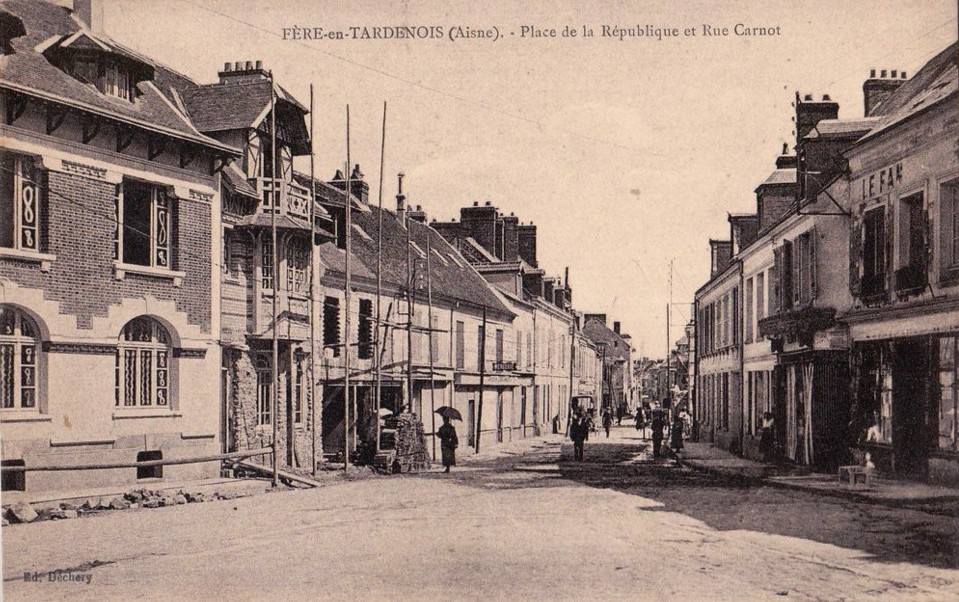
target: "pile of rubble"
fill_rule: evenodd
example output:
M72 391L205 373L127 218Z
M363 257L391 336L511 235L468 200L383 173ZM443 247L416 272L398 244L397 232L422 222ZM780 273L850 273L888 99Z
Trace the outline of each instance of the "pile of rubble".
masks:
M25 501L17 502L4 510L2 522L3 526L13 523L29 523L46 520L59 520L77 518L82 515L99 513L105 511L163 507L217 500L231 499L245 495L237 492L215 492L209 495L199 491L188 491L180 490L176 492L139 489L121 495L89 498L78 504L65 501L49 507L34 508L31 504Z

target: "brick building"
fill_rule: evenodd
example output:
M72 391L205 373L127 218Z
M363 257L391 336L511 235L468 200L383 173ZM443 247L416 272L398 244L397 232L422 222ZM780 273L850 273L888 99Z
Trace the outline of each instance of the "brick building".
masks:
M75 11L34 0L11 0L0 5L3 20L0 95L2 150L0 154L0 390L3 463L10 465L86 464L195 456L220 451L220 404L209 384L219 380L219 328L220 198L215 174L240 150L202 134L193 126L174 90L183 80L182 76L113 42L102 30L102 16L95 3L77 0ZM207 464L99 471L4 473L3 490L38 490L133 483L143 479L177 479L216 475L219 466Z

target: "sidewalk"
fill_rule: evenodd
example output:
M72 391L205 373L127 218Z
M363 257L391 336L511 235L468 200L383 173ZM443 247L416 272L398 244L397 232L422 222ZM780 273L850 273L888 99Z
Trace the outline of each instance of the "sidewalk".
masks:
M787 467L772 465L741 458L708 443L684 442L685 447L676 459L679 463L690 468L724 476L741 478L780 488L798 490L893 506L946 501L959 501L959 489L916 482L873 477L872 483L868 488L862 485L854 486L840 482L837 474L811 473L802 467Z

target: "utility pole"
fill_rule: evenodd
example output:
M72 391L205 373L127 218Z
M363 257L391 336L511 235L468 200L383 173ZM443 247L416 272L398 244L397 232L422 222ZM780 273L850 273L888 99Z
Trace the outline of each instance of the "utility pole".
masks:
M311 474L315 477L317 473L317 456L316 452L317 426L317 403L315 369L316 334L315 313L316 285L314 256L315 250L315 208L316 200L315 196L314 173L315 154L313 149L314 123L314 93L312 82L310 88L310 196L309 219L310 223L309 242L309 293L308 316L310 328L310 353L308 378L309 382L311 439Z
M279 207L280 198L276 176L277 159L276 148L276 114L275 107L276 103L275 84L271 69L269 73L271 88L270 110L271 120L271 186L270 190L271 198L271 237L273 288L272 303L272 352L271 373L272 397L271 401L272 441L273 450L272 463L272 486L276 488L279 484L278 440L279 436L279 390L278 361L279 355L277 302L280 282L278 265L277 230L276 218Z
M428 323L428 350L430 381L430 395L431 423L434 427L431 432L432 452L432 459L436 459L435 408L435 379L434 375L433 330L433 312L432 295L431 272L431 233L427 227L426 253L427 257L426 263L427 277Z
M568 436L569 432L570 421L572 413L573 386L574 374L575 350L576 316L571 313L570 332L569 367L569 389L567 399L568 408L565 432L564 436ZM569 291L569 268L566 266L565 271L564 286Z
M412 325L414 306L414 271L412 260L411 222L409 218L409 211L404 211L403 218L403 224L406 229L407 275L407 337L407 379L407 395L406 402L408 411L412 413L413 387L412 344ZM403 174L399 174L401 183Z
M478 454L480 450L481 427L483 411L483 404L485 380L486 344L487 318L487 308L483 304L482 315L482 322L479 345L479 365L480 369L479 382L479 394L476 424L475 451Z
M383 193L385 149L386 115L387 104L384 100L383 115L378 200L378 224L377 247L376 280L376 314L374 348L375 388L375 400L373 406L374 417L376 428L376 451L380 452L380 421L379 410L381 406L382 378L382 356L380 352L381 338L381 331L384 327L382 322L381 307L382 281L382 250L383 228Z
M669 299L666 310L667 324L666 370L666 381L670 412L672 411L672 405L671 362L670 355L671 357L670 313L672 302L672 278L673 260L671 259L669 265L669 278L668 282L669 286Z
M351 207L352 203L351 186L350 127L349 104L346 108L346 150L345 215L345 306L343 347L344 353L344 471L349 469L351 447L350 443L351 419L350 363L351 349L350 343L351 321L351 233L352 222Z

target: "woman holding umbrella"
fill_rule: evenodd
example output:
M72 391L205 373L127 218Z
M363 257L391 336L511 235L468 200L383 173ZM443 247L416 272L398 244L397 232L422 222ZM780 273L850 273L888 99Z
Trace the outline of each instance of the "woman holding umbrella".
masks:
M440 440L441 446L442 462L445 468L444 472L449 473L451 467L455 465L455 450L458 445L458 439L455 428L451 425L451 418L462 420L458 411L450 407L445 406L436 410L436 413L440 414L443 420L443 424L437 431L437 436Z

